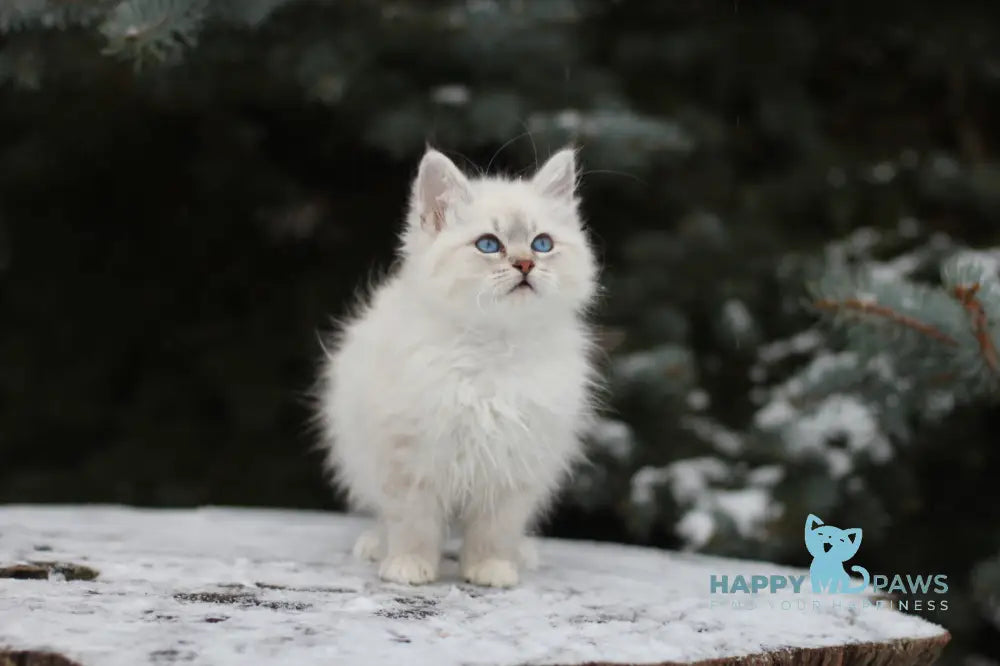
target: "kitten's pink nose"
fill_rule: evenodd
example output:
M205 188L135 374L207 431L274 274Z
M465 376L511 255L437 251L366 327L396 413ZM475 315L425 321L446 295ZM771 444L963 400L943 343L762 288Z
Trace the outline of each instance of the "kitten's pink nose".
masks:
M534 266L533 260L529 259L513 260L512 263L523 275L527 275L531 271Z

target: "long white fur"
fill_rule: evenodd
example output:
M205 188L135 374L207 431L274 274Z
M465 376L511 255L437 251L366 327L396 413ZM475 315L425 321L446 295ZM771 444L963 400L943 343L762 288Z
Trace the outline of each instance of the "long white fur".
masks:
M597 266L577 208L575 155L571 149L556 153L531 179L467 178L446 156L428 149L414 182L396 272L381 283L356 315L344 325L326 358L319 409L331 466L355 507L376 513L379 529L358 539L356 554L381 561L380 574L386 580L419 585L437 578L442 543L449 525L455 523L464 534L460 561L463 576L476 584L505 586L517 584L526 530L548 503L581 451L580 436L592 416L594 379L585 314L596 293ZM504 252L484 255L474 244L482 234L494 234L504 243ZM528 277L534 289L516 288L522 277L511 261L531 258L536 264ZM540 233L549 233L555 245L549 253L534 252L529 244Z

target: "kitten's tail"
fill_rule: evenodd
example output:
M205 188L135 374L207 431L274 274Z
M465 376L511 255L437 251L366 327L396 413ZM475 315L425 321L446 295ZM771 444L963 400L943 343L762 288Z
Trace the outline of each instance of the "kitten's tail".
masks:
M866 589L870 582L870 576L868 571L863 567L857 565L851 567L852 571L861 575L863 579L863 583L858 587L850 588L846 591L849 593L857 593L862 592Z

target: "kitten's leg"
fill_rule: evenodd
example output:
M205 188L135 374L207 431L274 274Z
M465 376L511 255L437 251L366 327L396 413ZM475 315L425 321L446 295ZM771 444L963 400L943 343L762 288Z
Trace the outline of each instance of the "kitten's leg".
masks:
M519 550L519 561L522 567L528 570L534 570L538 568L539 564L539 555L536 540L530 536L525 536L522 540Z
M380 565L379 574L383 580L407 584L421 584L431 582L437 578L444 532L442 512L436 497L426 489L412 488L401 499L390 501L383 511L386 540L386 554Z
M530 553L521 552L525 542L525 531L538 502L535 497L526 492L505 495L489 506L477 507L467 513L464 519L464 536L460 559L462 575L470 582L480 585L498 587L509 587L517 584L519 579L517 563Z
M366 561L379 561L385 557L385 547L386 539L384 527L380 521L377 526L362 533L357 539L353 548L353 554L355 558Z

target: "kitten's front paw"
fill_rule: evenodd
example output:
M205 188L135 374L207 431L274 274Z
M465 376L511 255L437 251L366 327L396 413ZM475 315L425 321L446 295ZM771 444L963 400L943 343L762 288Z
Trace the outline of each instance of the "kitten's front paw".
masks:
M415 585L424 584L434 581L437 576L437 567L421 555L413 554L402 554L388 557L382 561L379 572L380 577L384 580L392 582Z
M519 580L516 564L508 560L495 558L489 558L484 560L467 565L463 567L463 574L466 579L473 584L492 587L511 587L517 584Z
M383 557L381 540L377 531L372 530L362 533L356 540L353 550L353 554L355 558L366 561L377 561Z

